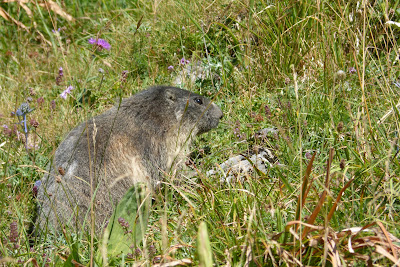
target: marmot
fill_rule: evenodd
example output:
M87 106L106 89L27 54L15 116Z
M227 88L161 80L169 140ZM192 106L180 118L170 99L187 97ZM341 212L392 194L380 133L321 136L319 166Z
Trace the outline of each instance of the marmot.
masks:
M182 162L193 137L217 127L219 121L223 116L221 109L207 98L186 90L167 86L156 86L140 92L129 98L123 100L109 110L79 125L70 132L56 150L51 169L44 177L38 193L38 221L40 229L45 229L47 224L55 228L68 223L74 227L80 227L86 215L88 224L90 216L86 214L90 208L91 198L90 182L92 177L93 185L92 192L96 192L94 201L96 229L101 229L104 223L111 215L114 207L130 187L137 182L145 182L153 188L162 180L164 172L168 173L177 162Z

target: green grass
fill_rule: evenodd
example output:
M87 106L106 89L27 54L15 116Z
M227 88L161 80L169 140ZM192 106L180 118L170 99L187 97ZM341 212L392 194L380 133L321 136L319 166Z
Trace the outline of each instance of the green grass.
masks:
M191 65L200 64L211 74L198 80L183 79L180 86L213 98L225 113L219 128L198 138L193 146L197 175L196 183L184 182L178 187L166 184L153 203L148 226L140 251L130 260L124 254L107 259L111 266L137 262L148 264L182 260L210 266L209 252L215 265L239 266L294 265L335 265L335 260L347 265L393 265L400 257L400 242L394 238L389 242L385 234L400 237L400 170L398 147L400 114L397 109L386 116L398 103L400 88L393 83L400 82L398 26L384 24L388 20L400 22L400 1L375 1L364 8L361 1L319 1L260 1L238 2L220 0L214 1L106 1L96 2L72 0L57 2L74 20L68 21L54 10L48 10L31 2L26 5L33 13L32 17L17 3L1 3L0 8L28 28L29 33L10 20L0 19L0 125L6 125L12 130L15 124L21 135L2 129L0 138L0 261L20 265L29 261L39 265L72 265L71 259L84 265L93 265L91 251L98 251L101 246L101 236L96 234L92 245L90 233L67 232L57 236L48 234L29 241L28 230L35 213L34 183L41 178L57 146L73 127L87 118L107 110L118 98L129 96L148 86L159 84L173 84L183 68L178 61L184 57ZM221 184L218 176L207 177L206 172L215 165L256 145L267 145L253 138L255 132L266 127L276 127L280 133L269 141L281 165L270 168L267 173L254 174L232 184ZM27 151L22 127L11 113L27 100L35 110L27 115L29 134L28 144L36 147ZM96 37L105 39L112 45L111 50L95 51L87 39ZM365 226L368 231L352 237L353 254L348 245L350 234L342 229ZM75 87L65 101L58 96L70 85ZM65 71L62 80L56 83L60 66ZM247 140L239 140L234 131L236 127ZM28 124L33 118L40 124L37 128ZM59 34L50 31L60 28ZM316 152L315 160L309 159ZM337 254L332 253L335 244Z

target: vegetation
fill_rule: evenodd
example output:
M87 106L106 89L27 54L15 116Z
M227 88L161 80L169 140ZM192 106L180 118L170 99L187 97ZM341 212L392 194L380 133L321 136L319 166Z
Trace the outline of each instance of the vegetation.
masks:
M176 264L241 266L296 265L400 265L400 169L398 144L400 116L398 108L400 85L400 1L294 1L229 1L225 0L205 1L91 1L65 0L61 1L9 1L0 3L0 127L0 263L19 265L30 263L34 266L73 265ZM195 176L178 186L166 182L161 193L154 196L148 226L143 239L132 251L106 258L103 250L102 261L95 256L102 248L101 233L63 231L60 235L46 234L31 239L28 235L35 215L35 192L56 148L67 132L80 122L111 107L116 99L128 96L154 84L169 84L181 86L213 98L226 114L218 129L199 137L193 148ZM231 157L257 146L269 146L280 161L265 172L255 172L230 183L222 182L223 175L206 175L207 171ZM270 126L279 130L267 143L253 137L256 132ZM202 75L194 76L197 69Z

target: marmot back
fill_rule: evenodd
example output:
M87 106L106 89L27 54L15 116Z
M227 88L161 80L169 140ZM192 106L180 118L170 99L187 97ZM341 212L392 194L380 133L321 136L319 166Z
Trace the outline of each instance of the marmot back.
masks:
M123 101L109 110L79 125L71 131L57 149L54 158L49 174L44 177L38 193L39 209L38 213L39 227L43 230L48 224L56 228L63 224L68 224L74 227L80 226L90 208L91 198L91 192L96 192L94 203L96 219L96 228L100 228L111 215L114 207L130 187L136 182L144 182L154 187L162 180L162 173L170 171L171 167L182 162L193 137L206 132L216 127L223 115L221 109L207 98L186 90L173 87L157 86L143 91ZM93 182L90 188L91 178Z

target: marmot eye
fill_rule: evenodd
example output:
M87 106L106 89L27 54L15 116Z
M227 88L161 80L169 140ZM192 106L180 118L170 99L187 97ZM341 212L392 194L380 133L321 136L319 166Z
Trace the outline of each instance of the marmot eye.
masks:
M198 98L196 98L195 101L197 104L202 105L203 103L202 99Z

